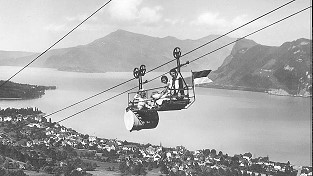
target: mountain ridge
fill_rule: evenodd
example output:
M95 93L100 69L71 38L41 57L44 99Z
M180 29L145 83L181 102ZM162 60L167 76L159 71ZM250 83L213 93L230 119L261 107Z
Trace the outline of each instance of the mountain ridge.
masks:
M8 59L12 59L22 57L33 55L35 54L35 52L31 52L19 51L8 51L0 50L0 60Z
M293 95L306 96L312 94L312 46L312 40L301 38L291 42L284 42L280 47L272 46L268 46L257 44L245 39L240 42L235 44L231 53L224 61L224 62L217 70L213 71L209 78L214 82L210 85L220 86L224 86L248 88L261 91L267 91L270 93L274 90L282 90L288 94Z
M161 38L157 37L152 37L147 35L139 34L123 30L117 30L88 44L67 48L56 49L49 51L30 66L40 67L44 67L60 69L67 68L78 68L84 70L90 70L94 72L119 71L132 70L142 64L146 65L148 69L158 66L173 59L172 52L173 49L178 46L182 49L182 53L189 51L203 44L205 39L214 39L216 35L208 36L195 40L186 39L182 40L170 36ZM209 66L215 69L222 63L224 58L231 52L232 45L224 48L207 56L197 63L190 64L196 69L204 69ZM235 40L234 38L225 37L192 53L182 59L182 63L185 58L186 59L190 60ZM12 59L6 59L0 60L0 65L16 65L20 66L26 64L39 55L34 53L34 55ZM160 69L164 71L176 66L172 64Z
M226 36L180 58L182 63L192 60L210 52L212 53L188 65L193 70L200 70L209 69L214 70L209 76L214 82L204 86L225 87L229 89L241 89L266 92L284 92L284 94L307 96L312 94L312 40L303 38L292 41L288 41L279 46L268 46L259 44L252 40L246 39L240 40L233 44L214 52L213 51L236 40ZM161 38L136 33L123 30L117 30L86 45L81 45L73 47L56 49L49 51L31 65L37 67L41 67L54 68L63 71L90 72L125 71L131 71L136 67L145 64L148 70L164 64L174 59L172 55L173 49L178 46L182 49L182 55L219 37L218 35L210 35L194 40L188 39L182 40L169 36ZM14 54L19 54L23 57L15 57L8 59L1 58L1 53L7 52L0 52L0 65L15 65L24 66L40 54L24 53L12 52ZM175 63L169 63L156 71L167 71L176 66Z

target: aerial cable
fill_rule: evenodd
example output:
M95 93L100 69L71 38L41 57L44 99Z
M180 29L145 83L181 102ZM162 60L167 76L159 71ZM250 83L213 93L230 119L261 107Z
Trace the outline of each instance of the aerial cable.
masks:
M268 12L248 22L228 32L208 42L198 47L183 54L180 56L182 57L191 53L211 43L231 33L251 23L264 17L265 16L266 16L271 13L272 13L277 10L291 3L296 1L297 0L292 0L288 2Z
M108 101L119 96L132 90L138 87L137 85L136 87L134 87L118 94L107 99L105 99L105 100L98 103L89 107L69 116L61 120L57 121L57 123L61 122L70 118L76 115L88 110L92 108Z
M135 78L131 78L133 79L128 80L114 86L100 92L87 98L86 98L75 103L61 109L46 115L43 117L48 117L52 115L67 109L81 103L97 96L113 89L129 82L133 80L135 80Z
M313 7L311 6L309 6L288 16L281 19L266 26L253 32L248 34L243 37L239 38L235 41L229 43L218 48L195 59L190 61L187 61L185 65L196 61L200 59L221 49L233 43L241 40L249 36L259 32L267 28L285 20L306 10L307 10ZM67 117L62 119L62 120L57 121L57 123L61 122L65 120L75 116L94 107L104 103L108 101L126 93L134 89L139 87L140 86L135 86L137 87L134 87L109 98L105 99L105 100L98 103L94 105L80 111ZM145 83L151 82L152 81L170 72L166 72L161 75L154 78L148 81L145 81Z
M30 65L43 55L47 52L52 48L66 37L80 26L95 14L103 8L113 0L110 0L107 2L95 11L89 16L75 27L62 37L52 45L49 47L44 51L40 54L34 59L30 62L17 72L4 82L0 85L0 88L5 84L8 82L22 71L27 67Z
M83 112L88 110L94 107L104 103L119 96L124 94L139 87L140 86L136 86L134 87L129 89L113 96L109 98L105 99L105 100L91 106L80 111L65 118L58 121L56 122L58 123L68 119ZM167 73L163 73L163 74L152 79L148 81L145 81L144 84L152 81L157 79L166 74L170 72L165 72Z
M232 44L245 38L256 33L265 29L274 25L291 17L304 11L310 9L308 8L312 8L312 6L308 6L310 7L307 7L290 15L279 20L266 26L246 35L243 37L239 38L236 40L216 49L197 58L193 60L189 61L189 63L191 63L200 59L210 54L227 46Z
M297 0L292 0L288 2L266 13L244 24L222 35L200 46L194 49L189 51L181 56L182 57L187 55L209 44L231 33L253 22L260 19L267 15L274 12L283 7L291 3L296 1ZM47 117L62 111L74 106L92 98L93 98L108 91L120 86L133 80L135 80L135 78L133 78L131 79L126 81L115 86L100 92L94 95L79 101L66 107L54 112L47 115L44 117ZM172 59L152 69L147 71L146 73L148 73L158 69L176 60L177 59Z
M113 0L110 0L102 6L93 13L83 21L74 28L60 39L47 49L38 56L25 66L12 76L0 85L0 88L23 70L31 64L48 51L58 43L66 37L77 28L91 17L104 7ZM210 41L190 51L186 53L181 56L182 57L195 51L213 42L245 26L265 16L285 6L297 0L292 0L266 13L248 22L243 25L232 30ZM146 72L148 73L157 69L161 67L170 63L176 59L173 59L160 66Z
M224 37L229 34L243 27L268 15L280 9L281 8L290 4L293 2L297 1L296 0L292 0L288 2L268 12L248 22L228 32L204 44L200 45L200 46L189 51L185 53L180 56L181 57L185 56L203 47L223 37ZM173 59L165 63L158 67L157 68L159 68L172 62L176 60L177 59ZM146 72L148 73L152 71L157 69L156 68L148 71Z

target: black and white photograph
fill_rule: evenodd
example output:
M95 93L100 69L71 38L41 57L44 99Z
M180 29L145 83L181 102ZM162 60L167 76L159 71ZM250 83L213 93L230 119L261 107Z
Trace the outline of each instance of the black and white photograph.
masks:
M0 176L183 176L312 176L312 0L306 0L100 0L0 0Z

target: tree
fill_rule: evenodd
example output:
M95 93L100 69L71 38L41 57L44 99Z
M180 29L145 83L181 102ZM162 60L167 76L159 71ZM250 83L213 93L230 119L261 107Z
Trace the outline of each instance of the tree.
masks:
M252 158L252 154L249 152L247 153L246 153L242 156L247 156L248 158Z
M148 170L151 171L153 168L152 164L150 163L148 166Z
M163 163L161 163L160 166L160 172L163 174L169 174L169 172L165 164Z
M119 169L121 173L125 173L128 169L128 167L126 163L127 162L121 162L119 166Z
M15 160L12 164L13 168L15 169L19 168L19 165Z
M6 159L3 165L4 168L7 169L9 168L9 161L7 160Z
M27 161L26 164L26 168L24 169L28 170L32 170L32 166L30 161Z
M210 154L210 149L205 149L203 152L204 155L207 156Z
M225 176L232 176L233 175L230 169L226 169L226 171Z
M102 156L108 157L109 155L109 153L106 149L102 151Z
M87 134L82 137L85 139L89 139L89 135Z
M216 155L216 151L217 150L213 149L212 148L211 153L214 157Z
M146 168L141 165L140 168L139 175L146 175L147 174L146 169Z
M9 172L9 175L16 176L27 176L23 171L19 169L20 170L14 171ZM13 172L13 173L12 174L12 172Z
M76 147L78 149L84 149L84 148L81 142L79 142Z
M146 171L142 164L134 164L130 166L130 170L131 174L136 175L146 175L147 172Z
M50 166L45 166L43 169L43 171L49 174L51 174L53 172L53 168Z
M0 156L0 165L2 165L5 161L5 157ZM0 149L1 151L1 147Z
M0 174L1 176L6 174L6 173L5 169L0 167Z

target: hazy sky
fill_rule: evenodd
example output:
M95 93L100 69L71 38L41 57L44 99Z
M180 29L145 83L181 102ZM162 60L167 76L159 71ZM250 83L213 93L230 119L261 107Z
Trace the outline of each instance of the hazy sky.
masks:
M172 36L182 39L197 39L212 34L222 34L277 7L289 1L290 0L172 0L112 0L110 4L104 8L66 38L54 48L60 48L85 44L89 43L110 33L118 29L122 29L151 36L160 37ZM107 2L107 0L0 0L0 50L17 51L31 51L42 52L68 32L88 16L101 6ZM261 44L278 46L287 41L291 41L302 37L311 39L312 31L312 8L294 17L288 19L249 38ZM283 8L240 30L229 36L234 37L240 37L275 21L285 17L308 6L312 5L312 0L297 0Z

